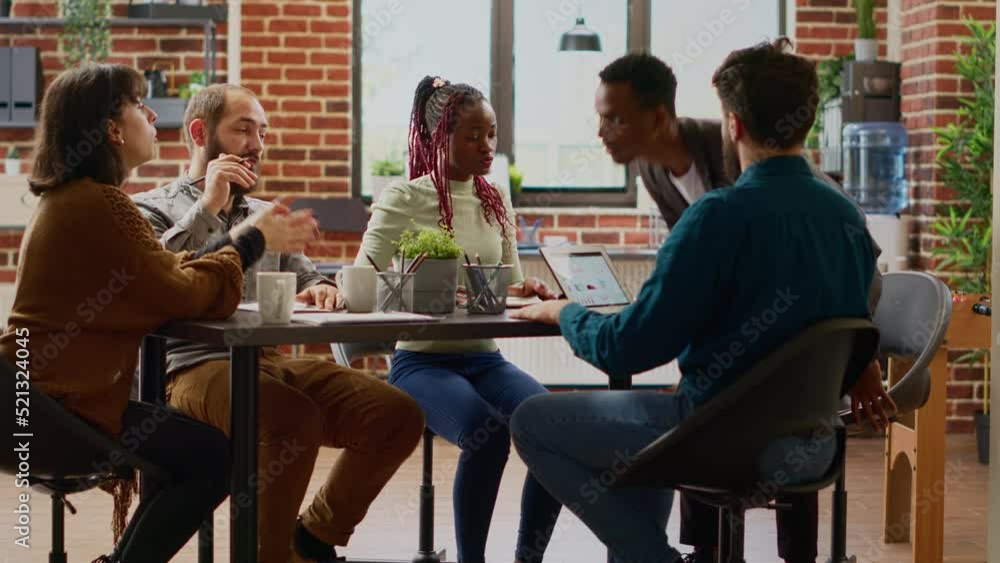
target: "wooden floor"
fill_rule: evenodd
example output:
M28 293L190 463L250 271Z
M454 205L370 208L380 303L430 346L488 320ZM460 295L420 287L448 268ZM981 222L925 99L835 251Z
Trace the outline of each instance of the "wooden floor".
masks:
M961 435L948 438L946 503L945 562L985 562L987 503L987 467L977 464L973 437ZM861 562L910 562L909 545L882 545L880 538L883 444L881 439L852 439L849 444L848 479L850 524L848 534L849 551ZM417 508L420 461L419 451L407 462L378 500L344 553L350 558L410 559L417 544ZM110 497L100 491L72 497L79 513L67 520L67 541L70 563L90 562L99 553L107 552L112 538L108 527L111 509ZM9 563L45 563L49 547L50 509L48 498L33 493L31 505L31 548L27 550L14 546L13 509L17 494L11 477L0 481L0 536L4 542L0 552ZM488 560L498 563L511 561L518 520L520 488L526 470L515 454L507 467L488 545ZM545 560L552 563L604 563L604 549L579 521L565 515L561 520ZM449 561L456 557L451 501L451 486L458 450L438 440L436 451L437 518L435 534L438 547L447 549ZM777 561L773 515L768 511L752 511L747 522L747 560L752 562ZM820 560L825 561L829 548L829 493L821 494ZM217 530L216 562L228 563L228 529ZM326 450L320 457L316 475L325 474L338 453ZM190 544L174 561L196 563L196 553ZM677 519L672 517L668 530L671 538L677 538ZM310 497L321 482L317 476L310 485Z

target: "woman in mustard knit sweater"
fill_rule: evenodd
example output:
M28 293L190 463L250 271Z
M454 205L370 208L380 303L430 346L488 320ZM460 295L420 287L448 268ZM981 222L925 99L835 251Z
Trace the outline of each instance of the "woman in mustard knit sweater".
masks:
M524 280L516 251L514 213L508 196L486 181L496 148L496 116L483 93L466 84L452 84L440 78L427 77L418 84L411 116L409 154L410 181L389 186L375 206L355 264L367 265L366 253L381 268L388 266L402 232L415 224L421 228L441 227L451 231L468 256L480 256L484 264L511 264L514 284L510 294L551 299L555 295L538 280ZM509 419L521 401L547 391L537 380L504 359L493 340L399 342L392 364L389 381L414 397L423 407L427 425L438 435L462 448L453 493L459 563L484 563L486 541L504 467L510 453ZM515 562L540 563L560 510L560 504L530 475L524 483Z
M62 405L137 454L165 468L173 477L170 483L152 483L127 528L123 530L131 493L121 486L116 492L116 550L96 562L153 563L169 561L197 530L201 522L227 495L228 442L220 431L160 407L128 401L142 336L168 320L187 317L227 318L239 304L242 287L242 268L262 255L265 243L259 230L253 227L234 241L220 238L213 252L176 254L163 250L149 224L121 188L133 169L154 157L156 114L142 104L146 87L142 75L127 66L101 64L66 71L51 84L43 102L29 187L40 199L21 246L15 300L6 331L0 338L0 357L14 365L24 343L30 355L29 384L58 400ZM150 419L156 421L156 429L147 433Z

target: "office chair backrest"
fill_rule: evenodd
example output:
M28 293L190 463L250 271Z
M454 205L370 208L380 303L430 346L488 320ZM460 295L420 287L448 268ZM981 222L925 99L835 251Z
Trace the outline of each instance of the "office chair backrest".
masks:
M625 481L667 485L685 483L730 490L751 489L760 478L759 460L766 448L777 439L793 434L804 434L827 425L830 440L835 439L832 426L837 419L841 387L845 377L853 377L863 369L875 354L879 333L867 319L829 319L813 325L767 356L715 397L699 408L678 427L666 433L646 448L629 469Z
M899 272L884 275L881 297L874 316L874 322L880 333L880 352L914 362L911 369L889 392L897 406L899 413L911 412L922 406L929 398L931 381L929 366L946 335L952 310L951 293L947 286L934 276L920 272Z
M395 348L396 342L368 342L364 343L332 343L331 347L335 362L340 365L350 367L352 361L362 358L372 356L382 355L382 354L391 356Z
M133 469L141 469L162 482L170 478L162 469L143 460L60 405L57 401L32 386L26 399L29 406L28 427L17 426L13 410L5 423L7 429L0 438L0 472L15 474L19 471L20 458L19 445L28 442L30 471L34 479L82 479L95 474L112 474L129 477ZM15 381L20 381L15 367L0 358L0 401L14 407L16 399L26 397L16 395ZM30 433L32 436L18 437L14 433Z

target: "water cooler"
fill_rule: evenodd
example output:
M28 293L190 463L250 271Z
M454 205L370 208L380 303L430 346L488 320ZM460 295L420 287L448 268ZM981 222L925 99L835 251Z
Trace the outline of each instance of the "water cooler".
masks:
M865 62L852 61L845 65L841 88L842 96L824 108L828 111L833 110L834 115L826 116L826 125L836 127L838 135L829 135L824 138L823 169L832 175L840 177L845 191L865 211L869 230L882 251L878 264L883 272L906 270L909 266L909 218L898 216L908 205L908 186L905 176L905 156L908 144L906 128L900 123L900 64L885 61ZM840 158L828 157L838 151Z

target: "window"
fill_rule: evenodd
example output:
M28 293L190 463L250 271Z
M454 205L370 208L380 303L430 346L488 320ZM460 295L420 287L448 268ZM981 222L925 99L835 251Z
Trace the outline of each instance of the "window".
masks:
M416 84L426 75L443 76L453 81L473 84L488 94L490 75L491 0L360 0L360 38L353 43L361 46L360 104L361 146L360 173L361 195L371 197L378 179L373 174L377 163L392 161L398 166L405 166L409 121ZM460 26L446 22L462 22Z
M697 2L682 0L652 0L651 17L656 26L651 38L651 52L666 62L673 69L678 81L676 104L678 114L687 117L719 119L721 111L717 95L711 84L711 76L730 52L766 40L771 40L779 35L779 1L763 0L716 0ZM683 9L683 18L678 15Z
M680 116L719 118L718 101L709 78L729 52L781 34L787 0L600 0L354 0L354 122L353 187L355 196L370 197L378 180L371 174L378 161L406 162L407 134L414 87L427 74L473 84L489 96L498 118L498 153L512 157L525 180L519 206L635 205L635 172L612 162L599 141L593 100L600 68L629 50L647 48L672 66L679 79L677 107ZM602 52L559 52L559 40L580 15L601 40Z
M567 10L565 0L516 0L514 7L514 154L517 166L523 176L525 190L599 190L622 191L626 189L625 167L614 163L606 153L597 135L598 123L594 108L594 93L599 83L598 74L603 67L626 52L628 25L628 1L622 0L581 3L580 8L588 28L600 35L602 52L560 52L558 48L561 35L573 27L578 10Z

